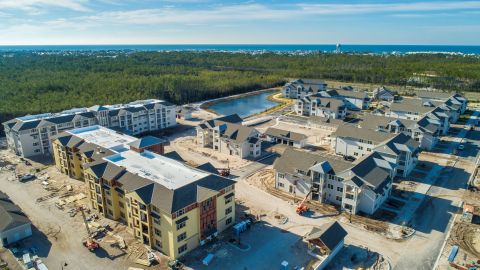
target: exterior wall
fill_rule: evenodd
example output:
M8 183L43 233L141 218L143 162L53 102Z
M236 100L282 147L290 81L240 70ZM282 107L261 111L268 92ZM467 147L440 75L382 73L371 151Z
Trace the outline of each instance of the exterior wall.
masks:
M1 232L0 233L0 246L3 247L14 243L18 241L31 236L32 234L31 223L30 223L19 226L18 226L7 231Z
M416 112L411 112L395 111L391 111L387 113L386 112L386 116L396 118L412 120L420 120L420 118L424 115L420 115Z
M222 196L217 196L216 201L217 209L216 207L217 213L216 212L217 219L217 230L220 232L232 226L235 222L235 208L234 197L230 194L234 194L233 190L225 192ZM227 213L227 209L231 209L231 213ZM227 195L232 196L228 199L225 198Z
M292 146L296 148L302 148L304 147L306 143L306 139L299 141L295 141L284 138L272 136L268 135L270 136L267 136L267 140L271 142L280 144L284 144Z
M197 130L197 143L201 145L202 147L211 148L214 150L224 154L237 156L241 158L255 158L261 156L261 141L259 140L254 144L250 144L248 140L241 143L237 143L221 137L218 128L212 129L202 129L198 127ZM249 135L249 138L259 138L259 132L255 130Z
M90 126L98 124L110 128L119 128L134 135L145 132L158 130L176 125L175 106L164 106L163 104L161 109L143 110L135 113L131 113L127 111L118 116L108 116L108 110L95 112L95 118L87 118L85 117L68 122L60 123L56 124L48 122L44 123L36 128L15 132L9 128L5 128L8 147L19 156L27 157L51 153L51 140L53 136L61 132L77 128Z
M385 192L383 196L380 194L376 194L372 191L368 189L362 189L361 194L360 192L359 200L358 211L360 211L370 215L375 213L375 212L385 201L389 196L391 192L391 183L387 185Z
M352 156L356 158L362 157L363 155L371 153L373 148L377 145L370 141L359 141L348 138L336 137L333 141L334 145L335 153L340 155L347 156Z
M326 259L322 261L314 270L320 270L329 269L327 268L329 264L339 252L343 249L344 245L344 240L342 240L331 252Z

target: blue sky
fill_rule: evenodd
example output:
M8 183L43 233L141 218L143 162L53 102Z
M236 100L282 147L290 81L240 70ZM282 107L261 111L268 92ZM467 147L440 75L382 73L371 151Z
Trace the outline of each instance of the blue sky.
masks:
M441 1L425 0L375 1L269 0L246 1L182 0L149 0L143 1L119 0L0 0L0 45L35 44L234 44L331 44L337 43L350 44L433 44L480 45L480 1Z

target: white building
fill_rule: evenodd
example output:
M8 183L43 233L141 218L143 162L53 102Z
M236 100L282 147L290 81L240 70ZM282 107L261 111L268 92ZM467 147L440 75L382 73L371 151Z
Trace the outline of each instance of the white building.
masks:
M265 136L267 141L275 143L288 145L297 148L303 148L305 145L307 140L307 136L304 134L289 131L275 128L271 127L270 127L265 131L264 136Z
M210 148L221 153L237 156L241 158L255 158L261 156L261 142L259 138L259 132L254 128L242 125L241 123L242 119L237 115L229 115L212 120L206 121L201 124L197 127L197 143L203 147Z
M325 97L335 98L343 100L346 107L351 110L367 110L370 106L370 99L368 96L367 92L363 91L357 91L341 89L334 89L330 90L319 93Z
M396 92L384 86L377 88L373 91L373 99L377 100L378 101L384 101L393 102L396 94L398 94Z
M20 156L27 157L44 154L49 154L51 151L51 138L62 131L95 125L99 125L130 134L134 135L166 128L176 125L175 105L161 100L150 99L152 100L142 100L124 104L98 106L98 105L88 108L79 108L68 110L58 113L49 113L19 117L3 123L9 149L10 149Z
M357 126L345 124L339 126L335 132L331 135L332 139L332 147L335 151L336 154L344 156L351 156L355 158L358 158L373 152L373 149L382 143L389 140L395 136L395 134L366 128L360 128Z
M418 155L420 151L420 144L413 139L409 136L403 133L399 133L393 138L381 144L373 150L378 153L386 160L392 164L396 164L396 176L407 177L415 167L418 161Z
M394 118L398 118L412 120L419 120L426 114L434 110L437 106L441 105L441 102L433 101L424 101L420 99L412 98L406 98L401 102L396 102L391 104L389 110L387 111L385 116Z
M298 79L289 82L285 84L285 85L282 89L282 93L283 97L295 99L302 98L309 95L316 94L321 91L325 91L328 85L324 81L320 80L310 79Z
M388 162L376 152L365 156L356 164L344 161L339 158L325 154L321 155L287 148L280 158L274 162L275 178L275 186L278 190L304 197L310 192L308 199L325 203L329 203L341 206L341 209L355 214L360 211L371 215L380 207L390 194L395 170L395 165Z
M297 100L294 105L294 110L298 115L309 116L317 116L334 119L344 119L346 115L346 107L344 103L341 99L332 98L318 97L318 95L312 95Z
M18 206L13 203L6 194L0 191L0 247L4 247L15 243L19 241L32 235L31 222Z

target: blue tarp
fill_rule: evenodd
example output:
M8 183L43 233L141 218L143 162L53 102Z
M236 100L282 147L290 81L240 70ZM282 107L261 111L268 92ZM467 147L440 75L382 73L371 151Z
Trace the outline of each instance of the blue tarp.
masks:
M453 262L458 252L459 247L455 245L454 245L451 250L450 255L449 253L448 260L449 262Z

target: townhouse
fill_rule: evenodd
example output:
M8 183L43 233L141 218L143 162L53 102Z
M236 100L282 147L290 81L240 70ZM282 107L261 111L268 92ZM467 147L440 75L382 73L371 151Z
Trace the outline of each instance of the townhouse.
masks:
M267 141L275 143L288 145L297 148L303 148L305 145L307 140L307 136L304 134L289 131L275 128L271 127L269 127L265 132L264 134L263 134Z
M421 90L423 91L416 91L415 94L416 96L424 101L436 101L445 103L447 105L458 105L460 109L460 114L464 113L466 109L468 100L465 97L458 93L445 92L431 91Z
M166 128L176 125L175 108L173 104L160 100L151 99L149 100L141 100L125 104L110 105L100 106L96 105L89 108L77 108L56 113L49 113L19 117L3 123L9 149L19 156L26 157L51 153L51 139L56 135L64 131L79 128L95 125L100 125L134 135Z
M282 89L282 93L283 97L288 98L296 99L303 98L309 95L316 94L322 91L326 91L327 85L324 81L312 79L297 79L286 83Z
M334 98L343 100L346 107L351 110L364 110L369 109L371 100L368 96L367 92L363 91L357 91L341 89L334 89L322 92L319 94L324 97Z
M355 158L358 158L368 154L372 153L374 148L384 142L394 137L395 135L391 133L365 128L361 128L357 126L348 124L344 124L339 126L335 132L331 136L332 147L335 151L335 153L344 156L351 156Z
M355 214L361 212L372 215L383 203L387 199L391 192L393 176L395 172L395 165L388 162L382 156L375 152L365 156L356 164L347 162L335 157L325 154L316 154L288 148L274 163L275 177L275 186L278 190L303 197L308 195L308 199L340 206L342 210Z
M196 128L197 134L197 143L203 147L210 148L221 153L229 155L237 156L241 158L255 158L261 156L261 141L259 138L260 133L254 128L242 125L242 120L238 115L234 114L234 115L225 116L203 122Z
M198 246L206 243L233 224L235 215L234 194L234 181L210 172L189 166L182 162L154 152L160 145L150 138L144 143L132 137L98 126L63 132L53 142L56 151L54 157L61 170L66 168L65 164L79 164L82 178L84 179L88 192L87 197L91 208L108 218L122 222L128 226L128 231L144 244L163 253L173 259L181 257ZM87 144L94 147L81 148Z
M342 100L334 98L319 97L319 95L313 95L311 96L307 96L303 98L297 100L294 105L294 110L298 115L307 116L317 116L335 119L344 119L346 115L347 108Z

